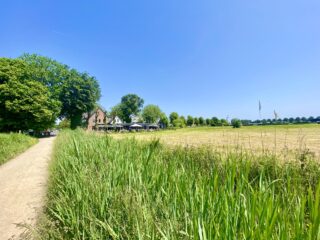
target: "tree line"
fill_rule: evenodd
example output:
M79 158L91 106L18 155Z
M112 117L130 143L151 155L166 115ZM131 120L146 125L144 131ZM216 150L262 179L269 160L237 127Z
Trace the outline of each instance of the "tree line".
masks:
M230 123L225 119L220 119L216 117L209 118L186 116L180 115L176 112L172 112L168 118L165 113L161 110L159 106L151 104L143 107L144 99L135 94L127 94L121 98L121 102L113 107L108 115L112 118L117 116L125 122L129 123L131 121L130 116L134 115L139 118L139 122L154 123L160 123L164 127L170 127L179 128L201 126L227 126L231 125L235 127L240 127L241 123L239 119L232 119Z
M16 59L8 58L0 58L0 131L6 132L32 129L40 131L51 127L54 125L57 118L69 118L73 129L81 125L82 117L83 113L91 111L101 96L99 84L95 77L84 72L80 72L68 66L50 58L34 54L24 54Z
M88 113L94 110L101 95L100 87L96 78L85 72L81 72L64 64L50 58L34 54L24 54L16 59L8 58L0 58L0 131L5 132L33 129L39 131L53 127L58 118L68 120L72 129L83 125L83 114ZM172 112L168 117L157 105L151 104L144 107L144 99L135 94L127 94L121 98L120 103L111 108L108 114L111 118L117 116L125 122L130 123L132 114L138 117L141 122L152 123L158 123L165 127L172 127L179 128L197 126L228 126L239 127L242 125L260 125L283 124L312 123L320 122L320 117L304 117L276 119L246 120L232 119L230 122L226 119L220 119L216 117L209 118L188 116L179 115L177 112Z
M242 125L246 126L255 125L278 125L293 124L297 124L316 123L320 123L320 116L316 117L311 116L309 117L298 117L292 118L294 117L286 118L269 119L253 120L241 120Z

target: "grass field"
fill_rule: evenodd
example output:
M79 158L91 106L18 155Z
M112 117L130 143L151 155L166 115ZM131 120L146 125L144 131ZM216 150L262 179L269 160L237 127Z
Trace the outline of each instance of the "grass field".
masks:
M35 138L30 137L22 134L0 134L0 165L4 163L15 156L24 151L39 141Z
M207 145L216 149L225 150L237 148L249 150L256 154L261 153L267 153L276 154L280 157L285 159L290 158L292 154L308 151L310 153L320 157L320 124L305 124L303 125L257 126L243 127L239 129L234 129L231 127L210 127L186 128L175 130L152 132L145 132L121 134L112 134L112 136L118 139L129 137L134 137L140 140L145 140L160 139L161 143L171 146L175 146L179 145L184 146L198 146Z
M131 139L116 140L110 136L86 133L82 131L67 131L60 134L56 140L54 159L52 163L47 206L44 217L38 229L38 238L44 239L200 239L320 239L320 166L310 157L297 159L280 165L276 156L271 154L257 156L250 151L218 152L208 147L191 148L179 147L168 148L157 141L148 142ZM181 131L182 134L189 131Z

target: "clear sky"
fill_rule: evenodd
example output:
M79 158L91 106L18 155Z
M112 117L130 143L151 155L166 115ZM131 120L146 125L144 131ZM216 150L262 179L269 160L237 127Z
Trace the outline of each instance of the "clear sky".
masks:
M272 118L275 109L281 117L320 115L320 0L314 0L186 0L100 0L83 1L51 0L0 0L0 57L16 57L25 52L41 54L55 59L79 70L88 72L99 80L102 91L101 104L107 109L119 102L121 97L128 93L136 93L145 99L145 104L158 104L166 114L176 110L179 114L209 117L216 116L221 118L232 117L255 119L259 118L258 107L259 98L262 104L262 118Z

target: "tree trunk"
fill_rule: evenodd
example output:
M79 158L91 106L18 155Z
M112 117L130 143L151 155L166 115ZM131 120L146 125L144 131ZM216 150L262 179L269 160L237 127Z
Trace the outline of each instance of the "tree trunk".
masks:
M78 113L76 114L73 116L72 116L70 120L71 120L70 126L73 130L82 125L82 113Z

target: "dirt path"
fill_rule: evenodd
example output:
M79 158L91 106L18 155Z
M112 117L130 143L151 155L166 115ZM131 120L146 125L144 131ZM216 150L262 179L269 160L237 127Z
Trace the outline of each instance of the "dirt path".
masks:
M37 213L43 205L43 200L45 196L48 173L48 163L51 156L54 138L47 138L41 139L39 143L32 147L22 154L6 163L0 167L0 240L15 239L20 239L20 235L26 230L25 228L17 227L17 224L35 224Z

